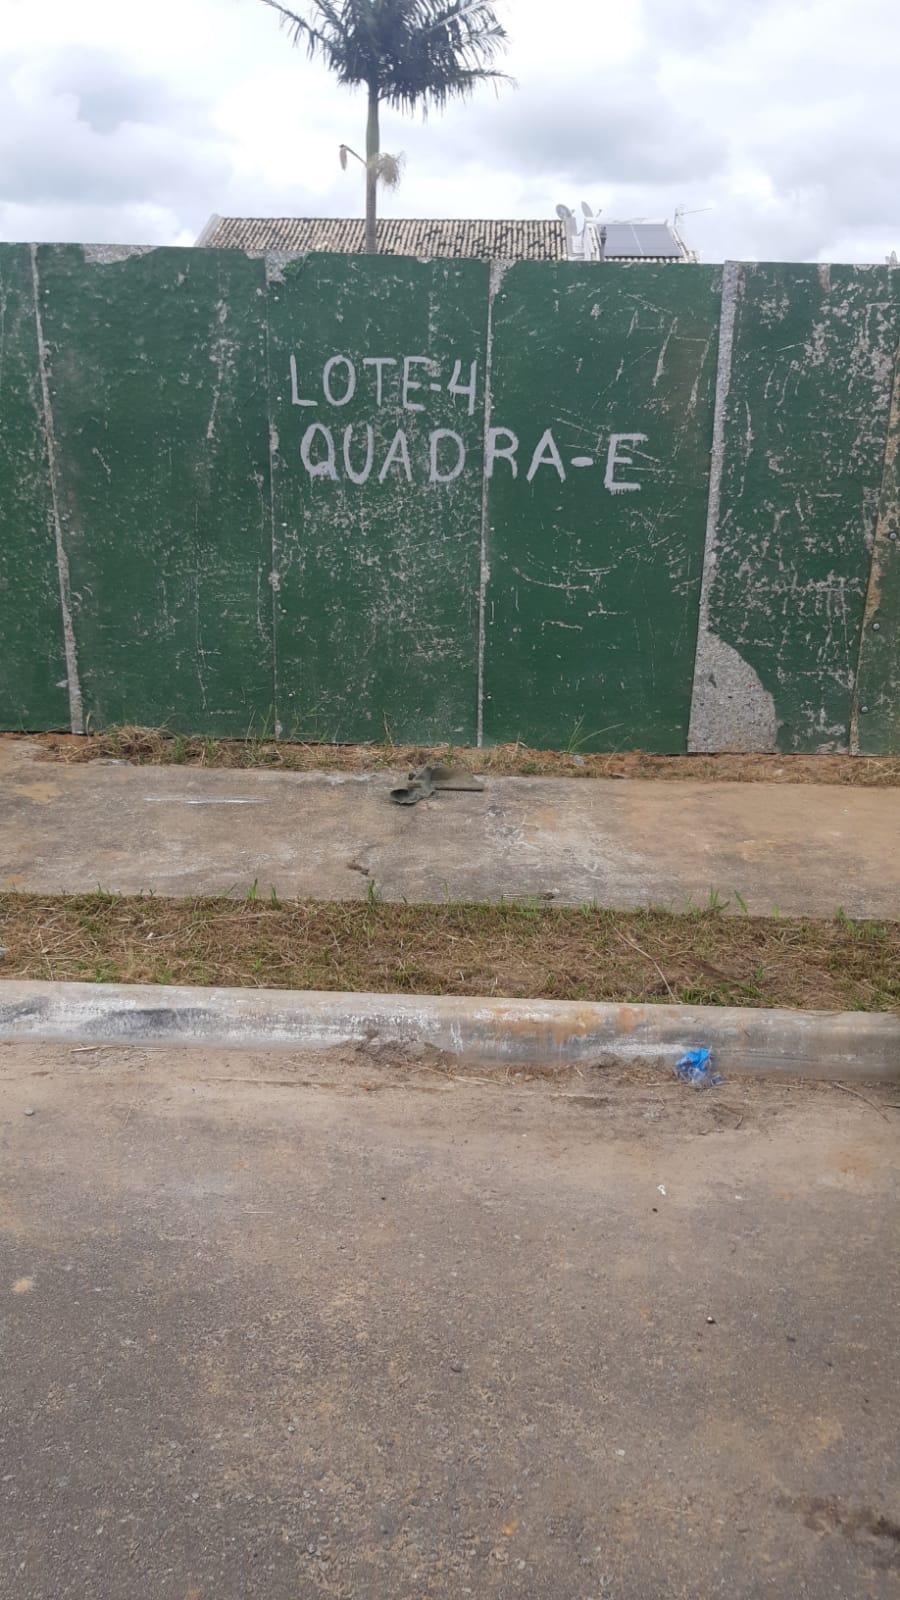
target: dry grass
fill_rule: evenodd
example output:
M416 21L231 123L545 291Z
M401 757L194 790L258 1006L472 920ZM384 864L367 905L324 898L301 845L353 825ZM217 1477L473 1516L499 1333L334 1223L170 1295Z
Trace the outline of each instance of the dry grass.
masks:
M357 772L420 766L429 760L458 762L481 773L508 776L620 777L677 780L842 784L876 787L900 785L900 757L800 756L723 754L710 756L664 756L635 751L599 754L583 753L576 748L559 751L535 750L517 743L478 750L463 747L384 744L346 745L288 743L264 739L226 740L171 734L164 730L127 726L88 736L49 734L34 736L50 758L70 762L115 758L137 764L165 764L233 768L261 767L297 771L326 770Z
M7 949L0 967L3 977L267 987L546 998L871 1010L900 1009L900 923L852 922L839 913L834 920L752 918L705 911L681 915L659 911L619 913L592 907L565 909L532 904L409 906L378 901L329 903L260 899L117 897L99 893L86 896L0 895L0 941Z

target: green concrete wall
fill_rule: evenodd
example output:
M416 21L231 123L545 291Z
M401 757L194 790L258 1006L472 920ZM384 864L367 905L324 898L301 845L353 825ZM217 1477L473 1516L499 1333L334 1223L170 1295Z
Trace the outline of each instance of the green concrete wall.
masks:
M898 502L900 275L887 268L516 265L331 256L268 260L234 251L0 246L0 728L90 730L130 721L213 735L273 734L308 739L529 743L583 749L897 750L900 746Z
M665 266L591 272L561 264L521 263L505 274L493 304L492 420L513 430L520 441L518 476L504 459L496 462L488 493L484 733L489 743L516 740L543 747L685 749L690 711L709 479L721 269L703 268L684 272ZM526 475L541 437L549 427L561 463L540 466L529 485Z
M722 325L731 354L718 386L722 446L714 451L714 471L720 475L718 513L707 542L707 575L698 659L693 731L701 749L721 744L720 716L731 726L739 747L805 752L846 750L851 742L860 651L876 618L870 615L862 635L879 503L885 493L886 449L900 327L900 273L883 267L750 265L726 268ZM897 660L896 611L893 626L881 629ZM704 722L705 674L712 672L712 702ZM860 712L859 743L871 744L866 717ZM885 658L873 669L879 676L889 670Z

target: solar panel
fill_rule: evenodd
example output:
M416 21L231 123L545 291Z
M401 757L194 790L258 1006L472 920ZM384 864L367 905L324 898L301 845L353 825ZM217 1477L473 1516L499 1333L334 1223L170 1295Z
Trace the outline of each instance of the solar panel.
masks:
M666 223L647 223L611 222L606 224L606 254L607 258L626 257L680 257L682 253Z

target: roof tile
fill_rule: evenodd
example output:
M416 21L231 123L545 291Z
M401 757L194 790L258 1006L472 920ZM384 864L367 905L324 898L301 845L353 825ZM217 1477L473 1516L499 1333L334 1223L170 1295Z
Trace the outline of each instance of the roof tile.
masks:
M567 259L565 232L562 221L537 219L424 219L387 218L378 222L379 252L386 255L460 259L558 261ZM363 219L284 217L277 218L213 217L197 243L206 247L235 248L249 251L362 253L364 246ZM641 225L629 225L620 242L612 231L622 225L610 224L607 259L661 261L684 258L673 238L669 253L641 254ZM661 224L653 224L652 248L658 249L669 233ZM650 234L642 243L647 250ZM638 247L634 253L631 235Z

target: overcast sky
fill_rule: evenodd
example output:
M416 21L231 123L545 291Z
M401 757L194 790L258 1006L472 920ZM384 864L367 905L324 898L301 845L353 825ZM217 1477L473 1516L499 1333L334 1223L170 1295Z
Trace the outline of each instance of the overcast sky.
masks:
M382 147L408 156L402 188L381 200L384 215L551 217L558 202L590 201L608 220L670 217L683 206L685 232L705 260L740 258L881 262L900 242L900 25L897 0L499 0L512 43L507 62L519 88L481 91L474 101L425 122L384 115ZM184 245L193 242L210 214L360 215L362 170L340 171L337 144L364 142L364 104L289 44L273 13L257 0L0 0L0 238Z

